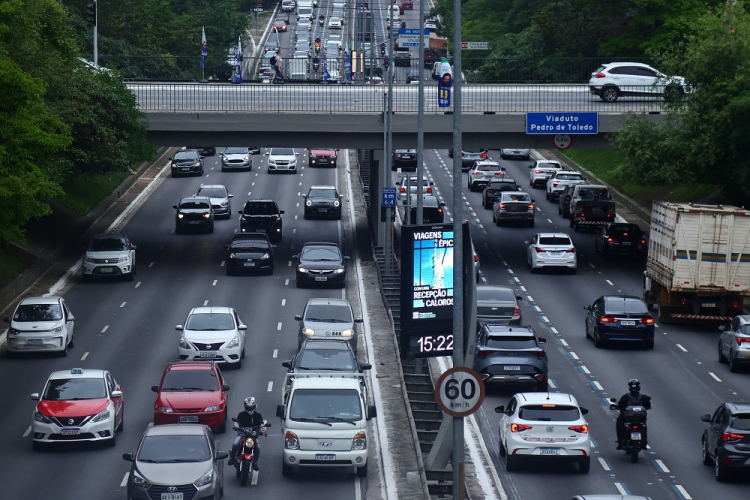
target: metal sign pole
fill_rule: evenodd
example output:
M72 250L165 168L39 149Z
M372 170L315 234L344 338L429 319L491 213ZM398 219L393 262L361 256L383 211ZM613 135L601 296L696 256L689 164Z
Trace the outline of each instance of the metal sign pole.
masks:
M417 149L417 181L418 185L417 190L417 224L423 224L423 196L422 185L424 174L423 160L424 156L424 59L425 55L424 30L423 26L426 0L420 0L419 15L419 55L418 62L419 68L417 73L419 78L418 93L418 126Z

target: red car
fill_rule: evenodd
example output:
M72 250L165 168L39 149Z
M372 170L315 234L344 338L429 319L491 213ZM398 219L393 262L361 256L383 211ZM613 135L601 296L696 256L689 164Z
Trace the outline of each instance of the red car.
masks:
M402 0L401 3L401 10L403 11L404 9L413 10L414 8L413 0Z
M309 167L336 167L337 163L337 155L338 149L316 148L311 148L308 150L309 154Z
M282 20L275 20L273 24L273 28L278 31L281 32L286 32L287 30L287 24Z
M159 386L153 386L152 391L158 393L154 406L154 424L195 423L206 425L221 433L226 431L227 413L226 393L230 388L225 382L217 364L212 361L172 361L166 368Z

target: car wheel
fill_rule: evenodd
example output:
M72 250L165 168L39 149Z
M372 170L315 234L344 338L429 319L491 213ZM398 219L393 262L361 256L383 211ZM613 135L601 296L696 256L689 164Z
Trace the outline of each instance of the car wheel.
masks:
M592 337L590 333L589 332L588 325L586 322L584 326L585 331L585 335L586 339L591 339Z
M529 227L535 227L535 220L531 220L529 223Z
M225 433L227 429L227 415L225 410L225 414L221 424L220 425L217 430L218 433Z
M60 357L65 357L68 355L69 345L70 344L66 343L64 348L61 352L60 350Z
M492 207L491 203L487 203L486 200L483 204L485 209L490 209Z
M171 177L176 178L178 175L174 172L172 172L171 175Z
M75 334L73 333L70 340L69 345L70 348L74 348L75 346Z
M274 274L274 266L271 266L268 271L269 276Z
M364 466L355 468L355 470L356 476L361 477L366 477L368 473L368 461L367 463L366 461Z
M495 220L496 226L500 227L502 224L502 222L500 218L495 218Z
M601 95L601 99L606 102L612 103L616 102L619 96L619 88L612 86L608 86L603 89Z
M655 340L648 340L644 342L644 348L648 350L652 350L653 349L655 344L654 341Z
M124 429L124 406L122 409L122 415L120 423L116 429L116 432L122 432Z
M493 222L497 222L497 220L494 210L493 211L492 216L492 220Z
M585 474L589 473L590 469L590 457L586 457L586 458L579 462L579 472Z
M721 347L721 341L719 341L718 348L718 359L720 363L725 363L727 362L727 358L723 355Z
M730 350L728 358L728 365L730 372L737 372L739 368L732 351Z
M517 470L517 462L515 458L506 450L505 459L505 465L506 471L510 472L513 471Z
M547 191L546 190L545 195L546 200L550 200L550 193Z
M242 368L242 355L241 353L240 358L234 365L234 368L238 370Z
M713 462L709 454L708 455L706 439L705 434L702 439L702 460L704 465L709 466L713 464Z
M569 220L569 227L572 228L574 227L574 221L572 217Z
M134 267L132 271L126 275L126 280L129 281L134 281L135 275L135 269Z
M310 218L308 213L305 210L303 217L306 221L307 220Z
M293 468L287 464L285 463L287 462L282 461L282 476L287 477L289 477L293 475Z
M594 346L597 348L601 348L604 346L604 342L599 336L597 329L595 327L593 335L594 341Z
M563 215L561 214L563 213L561 208L558 203L558 214L561 215Z
M718 482L725 482L728 478L728 472L726 467L722 465L720 459L719 461L718 453L715 453L714 458L714 473L715 477Z
M570 217L569 213L563 210L561 210L561 213L564 219Z
M505 457L506 455L506 449L502 441L499 444L499 456L501 457Z
M224 169L223 165L221 170L222 172L226 172L227 171L225 167Z
M569 271L570 274L577 274L577 267L575 268L570 268Z
M115 430L113 427L113 431L112 436L108 441L107 439L107 446L110 447L115 447L117 442L116 428Z

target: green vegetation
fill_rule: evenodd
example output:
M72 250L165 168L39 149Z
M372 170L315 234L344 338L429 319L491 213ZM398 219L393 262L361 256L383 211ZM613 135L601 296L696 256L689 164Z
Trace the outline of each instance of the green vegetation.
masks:
M116 171L109 173L89 173L68 178L63 185L64 195L54 198L61 204L81 215L86 215L100 202L107 196L113 192L113 189L130 176L130 172L120 171Z
M10 245L6 245L0 248L0 289L9 284L34 263L35 258L17 247Z

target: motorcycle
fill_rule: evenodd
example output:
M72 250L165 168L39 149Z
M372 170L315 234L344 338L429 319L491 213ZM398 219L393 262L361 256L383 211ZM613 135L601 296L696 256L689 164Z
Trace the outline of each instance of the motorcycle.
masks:
M645 449L644 441L646 437L647 427L647 408L635 405L626 407L622 416L624 421L625 435L625 442L620 444L623 448L626 454L630 456L632 463L637 463L640 450ZM617 401L613 397L610 401L610 409L614 410L618 410Z
M255 461L257 446L257 439L267 428L272 426L272 424L265 424L259 429L256 427L245 427L238 430L242 436L235 460L236 475L240 480L241 486L246 486L248 477ZM232 422L237 422L237 418L232 418Z
M324 26L325 18L325 16L321 14L319 17L319 22L320 26Z
M319 67L319 60L316 56L312 61L313 65L313 69L316 73L318 71Z
M318 54L320 53L322 45L320 43L316 43L314 47L315 53Z

